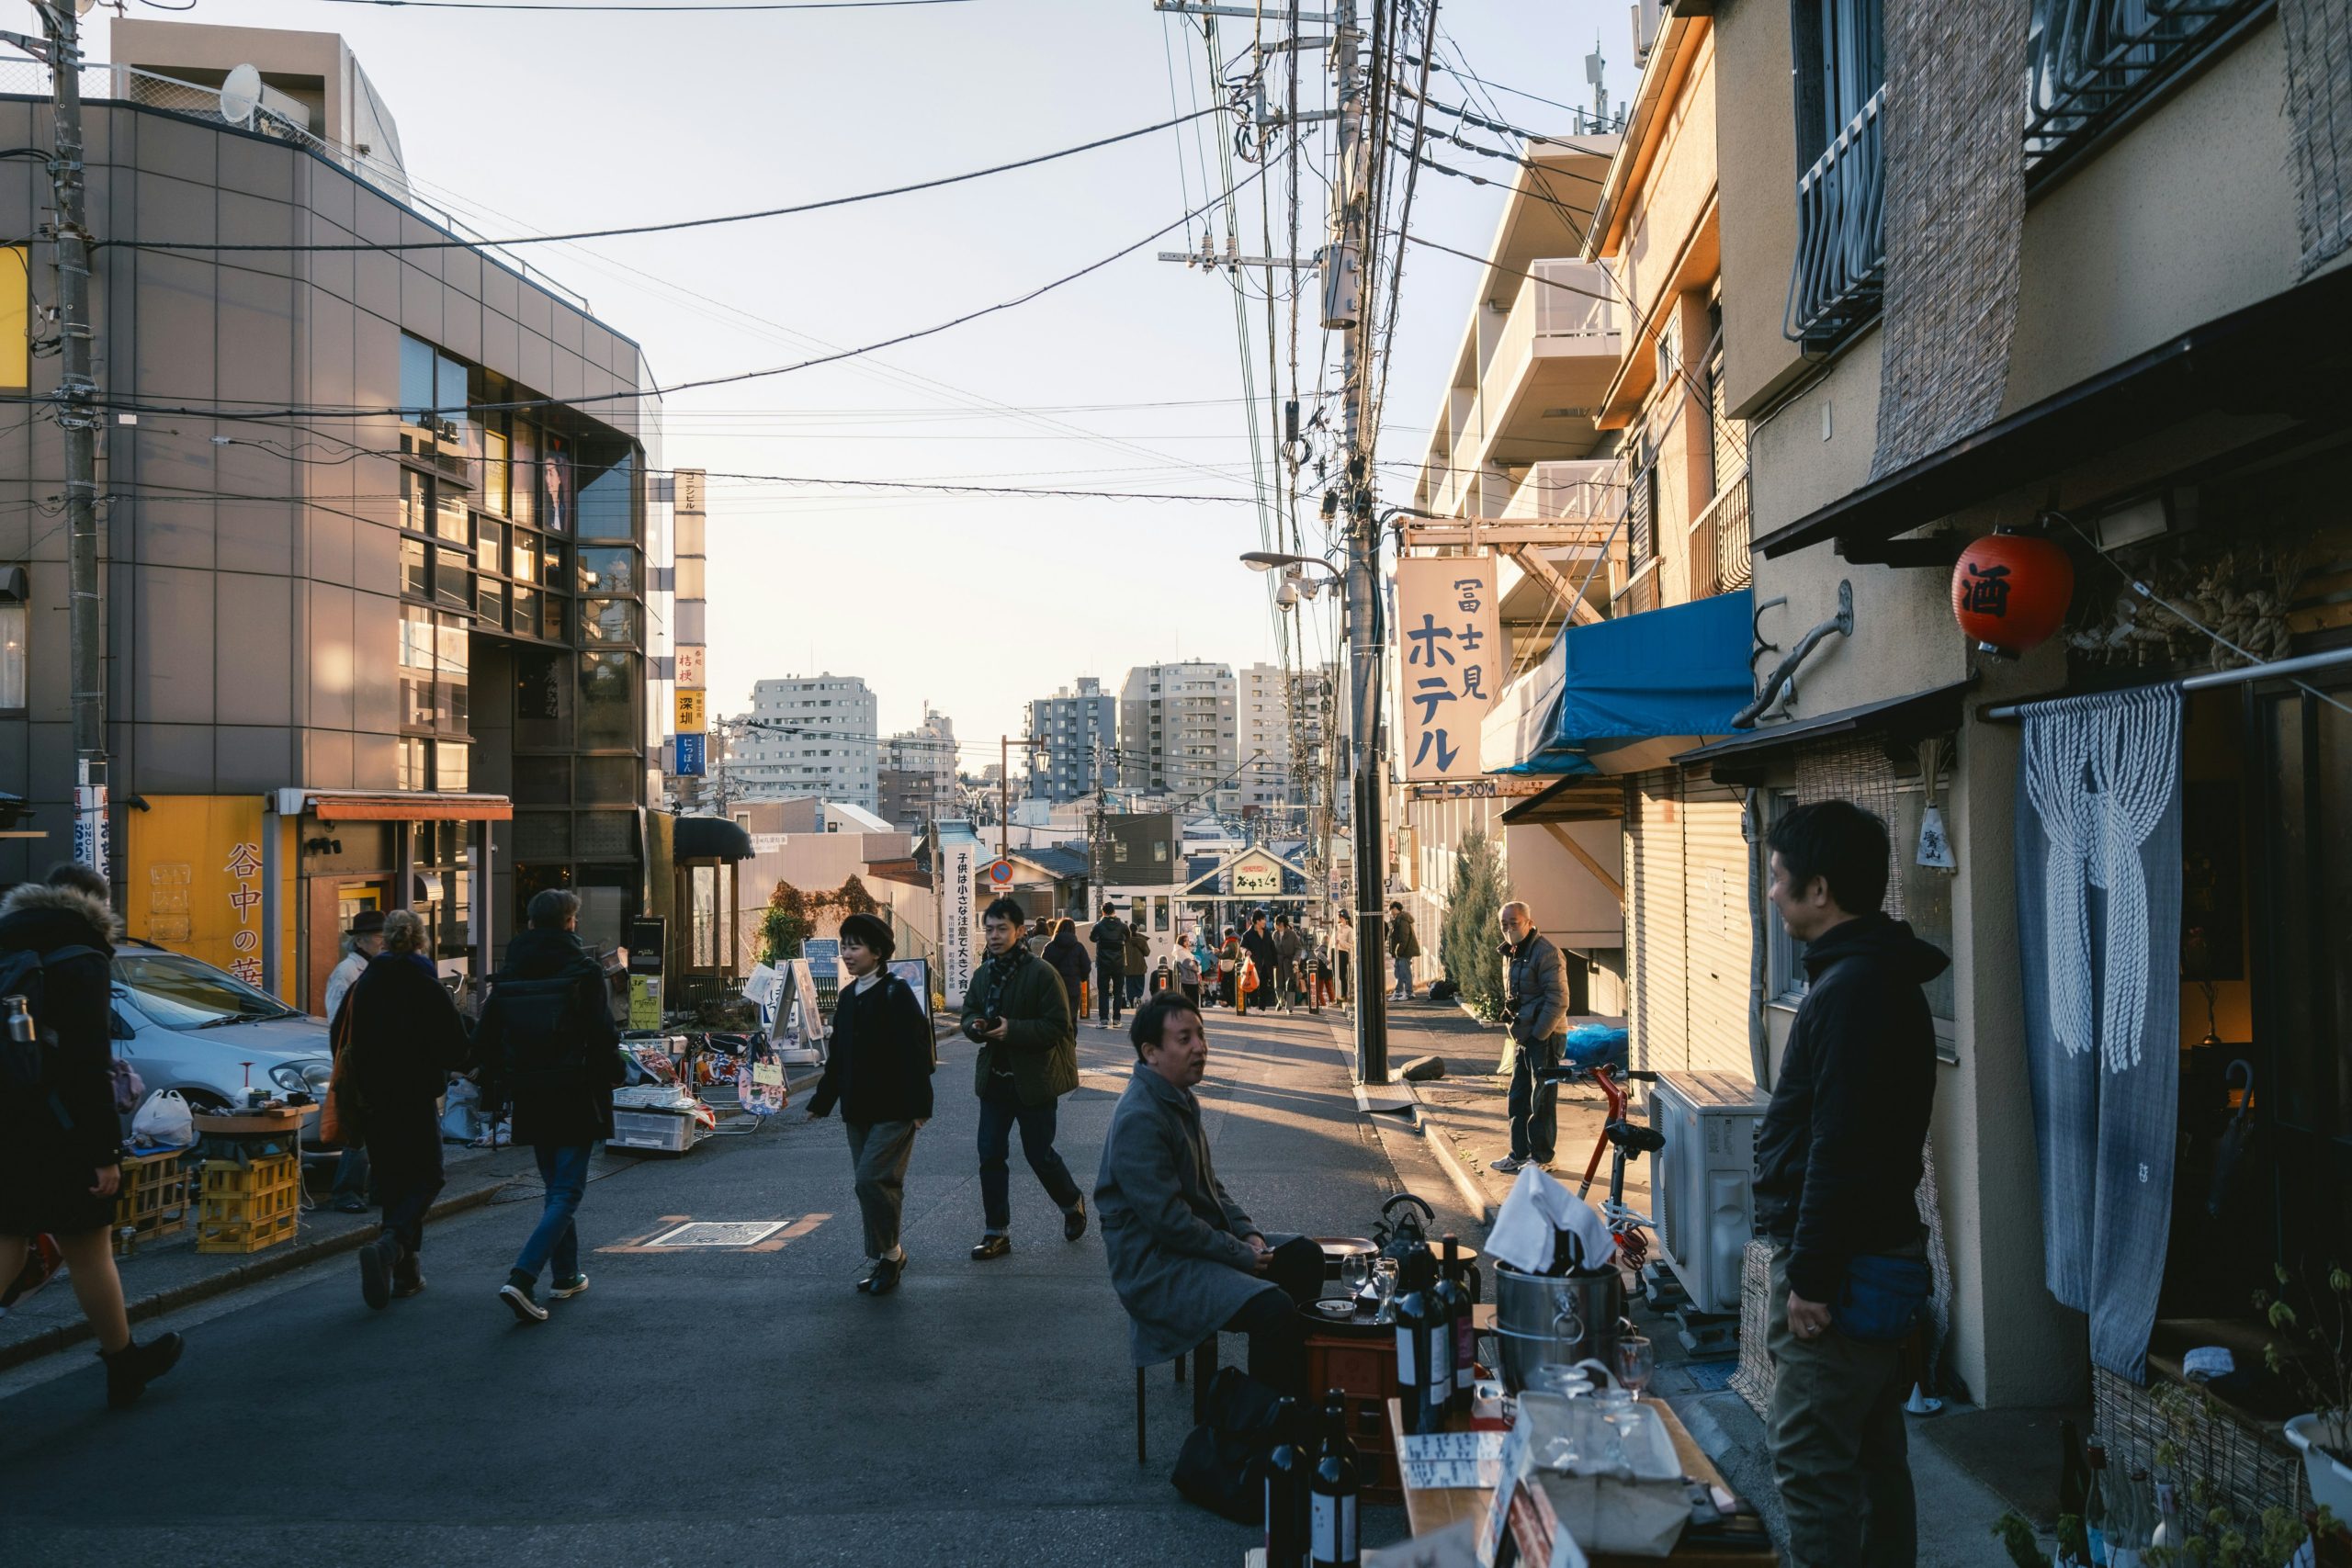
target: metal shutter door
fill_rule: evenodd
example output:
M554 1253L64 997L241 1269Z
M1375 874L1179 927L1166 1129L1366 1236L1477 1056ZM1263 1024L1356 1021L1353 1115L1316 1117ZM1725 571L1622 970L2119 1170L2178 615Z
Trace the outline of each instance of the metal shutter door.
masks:
M1752 1061L1747 1021L1751 961L1747 859L1740 802L1731 791L1693 777L1685 782L1682 811L1689 999L1688 1017L1690 1071L1721 1071L1752 1083Z
M1636 944L1630 973L1637 1008L1633 1046L1634 1064L1651 1070L1687 1070L1688 1057L1683 849L1678 786L1671 773L1661 772L1638 775L1634 805L1640 824L1640 897L1634 912Z

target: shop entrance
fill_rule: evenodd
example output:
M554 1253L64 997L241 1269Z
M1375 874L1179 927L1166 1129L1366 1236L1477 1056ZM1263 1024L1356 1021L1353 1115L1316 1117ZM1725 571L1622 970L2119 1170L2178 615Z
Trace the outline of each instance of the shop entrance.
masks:
M336 878L315 875L309 880L310 907L305 926L308 941L304 1008L311 1012L322 1015L327 979L343 956L345 940L356 917L363 910L387 911L393 907L391 881L385 876Z

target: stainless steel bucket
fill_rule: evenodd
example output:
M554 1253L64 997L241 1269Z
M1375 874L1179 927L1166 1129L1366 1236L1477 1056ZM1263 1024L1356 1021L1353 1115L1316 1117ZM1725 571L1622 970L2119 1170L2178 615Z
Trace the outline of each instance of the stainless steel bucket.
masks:
M1502 1376L1507 1389L1515 1394L1526 1386L1534 1369L1544 1364L1572 1362L1589 1357L1612 1368L1619 1320L1626 1309L1622 1280L1615 1269L1583 1277L1551 1277L1524 1274L1496 1259L1492 1274Z

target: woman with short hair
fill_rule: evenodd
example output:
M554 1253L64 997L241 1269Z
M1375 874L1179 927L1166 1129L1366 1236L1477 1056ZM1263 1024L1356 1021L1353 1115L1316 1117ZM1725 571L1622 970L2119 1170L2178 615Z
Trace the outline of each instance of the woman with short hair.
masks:
M852 914L841 924L839 958L846 977L839 993L825 1066L808 1113L811 1120L822 1118L839 1104L848 1138L870 1268L855 1288L876 1297L894 1290L908 1263L900 1238L904 1183L916 1133L932 1115L935 1038L927 1010L904 980L887 972L895 940L887 923L873 915Z

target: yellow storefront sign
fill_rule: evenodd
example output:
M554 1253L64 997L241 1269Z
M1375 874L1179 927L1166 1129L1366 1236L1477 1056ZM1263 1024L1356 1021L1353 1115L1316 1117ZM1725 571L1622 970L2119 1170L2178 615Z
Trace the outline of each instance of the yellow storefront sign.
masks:
M700 734L706 732L706 694L703 690L681 688L675 691L675 718L674 734Z
M291 954L295 929L294 823L265 815L261 795L200 796L147 795L147 810L128 812L125 919L129 934L214 964L258 987L264 984L265 920L264 836L266 822L281 834L279 910L284 944L279 951ZM278 993L290 998L291 976L282 976Z

